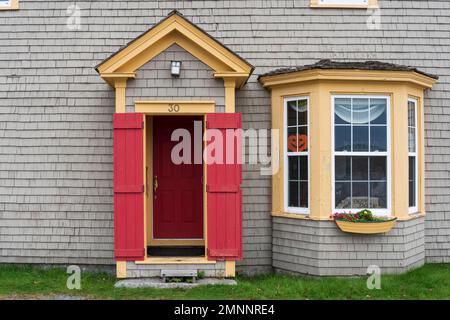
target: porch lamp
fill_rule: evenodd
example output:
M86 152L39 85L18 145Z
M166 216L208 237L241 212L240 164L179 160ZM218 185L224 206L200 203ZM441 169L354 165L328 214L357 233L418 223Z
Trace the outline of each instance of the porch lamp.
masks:
M171 61L171 75L174 77L178 77L180 76L181 66L182 62L180 61Z

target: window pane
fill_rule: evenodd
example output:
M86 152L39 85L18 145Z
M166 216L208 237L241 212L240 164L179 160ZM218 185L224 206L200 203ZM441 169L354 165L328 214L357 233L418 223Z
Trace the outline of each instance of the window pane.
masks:
M415 157L411 157L413 156L409 157L409 179L410 181L414 181L415 179Z
M388 179L387 178L386 157L370 157L370 180L382 181L386 181Z
M386 126L372 126L370 129L370 138L371 142L370 151L376 151L383 152L387 151L387 133Z
M307 111L308 101L305 99L301 99L303 100L298 100L298 125L307 125Z
M288 102L287 103L287 122L288 126L296 126L297 124L297 106L296 108L297 101L290 101Z
M294 180L295 181L299 180L299 168L298 157L293 156L289 156L288 159L288 167L289 179L290 181Z
M416 152L416 137L415 135L416 133L414 128L409 128L408 131L408 146L409 152Z
M417 181L416 176L416 158L414 157L409 157L409 206L411 207L415 207L416 205L416 185Z
M352 157L352 180L355 181L359 181L357 180L363 181L367 181L368 179L368 157Z
M308 150L308 128L305 126L300 126L302 127L298 127L298 131L297 144L298 152L307 152Z
M335 98L335 124L350 124L351 122L351 99L349 98Z
M351 179L350 171L351 169L351 157L346 157L336 156L335 161L335 179L339 181L339 180L350 181Z
M287 177L287 206L294 208L308 208L308 155L291 155L295 152L308 152L308 99L303 99L305 98L287 102L287 134L286 139L288 159Z
M305 208L309 207L308 206L308 182L300 182L300 207Z
M384 99L370 99L370 116L371 124L387 124L386 113L387 105L387 100L383 98Z
M408 101L408 126L410 127L414 127L416 126L415 121L415 103L411 101Z
M349 126L336 126L335 129L335 151L351 151L351 127Z
M376 209L378 208L383 209L387 208L387 203L386 199L387 191L386 186L386 182L371 182L370 185L370 199L369 208L373 208Z
M304 181L308 181L308 157L306 156L301 156L299 157L300 167L300 180Z
M335 151L340 153L335 155L334 171L335 181L335 204L337 209L367 209L387 208L387 156L379 154L387 151L388 141L388 103L387 98L371 98L364 96L359 96L354 98L334 97L335 105L335 142ZM358 152L358 155L352 154Z
M297 182L289 182L288 206L291 207L299 207L299 183Z
M352 123L355 124L367 124L369 119L369 109L368 107L369 99L364 98L364 99L359 98L355 98L354 100L353 98L352 115Z
M369 208L368 197L368 183L366 182L353 182L352 185L352 208L356 208L361 209Z
M353 151L369 151L369 142L368 144L369 139L369 135L368 126L353 126Z
M297 152L297 128L295 127L291 128L288 128L287 131L287 146L288 152Z
M416 206L415 195L415 183L413 182L409 182L409 207L414 207Z
M341 209L346 209L351 208L350 186L350 182L336 182L335 185L335 200L336 208Z

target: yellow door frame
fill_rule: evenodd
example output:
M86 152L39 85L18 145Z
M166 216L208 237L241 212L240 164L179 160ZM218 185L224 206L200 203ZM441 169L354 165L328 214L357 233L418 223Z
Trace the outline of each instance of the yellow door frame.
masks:
M145 246L146 249L149 245L169 246L180 245L186 246L197 245L205 245L205 254L204 258L206 259L207 249L207 222L206 183L203 186L203 240L191 239L174 239L168 240L154 239L152 230L153 224L153 211L152 200L153 182L149 177L153 176L152 155L153 126L151 121L146 121L144 145L145 155L144 182L146 193L144 207ZM170 100L166 101L135 101L135 112L144 113L146 120L155 116L167 115L174 116L185 116L194 115L203 116L205 121L206 114L215 112L215 101L185 101ZM204 182L206 182L206 164L204 166ZM152 258L148 257L146 252L146 261L151 263ZM150 144L150 146L147 145L147 139ZM170 257L168 261L174 261ZM161 261L162 257L157 260Z

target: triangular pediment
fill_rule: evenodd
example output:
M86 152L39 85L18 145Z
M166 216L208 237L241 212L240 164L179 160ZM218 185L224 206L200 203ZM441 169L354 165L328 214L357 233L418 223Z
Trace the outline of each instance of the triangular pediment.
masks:
M149 30L131 42L123 48L99 64L96 69L104 79L111 83L111 79L122 77L129 78L135 76L135 72L142 66L151 60L159 54L174 44L178 45L214 70L215 77L224 78L235 78L238 87L242 86L246 81L253 70L253 66L185 18L177 11L172 11L168 16Z

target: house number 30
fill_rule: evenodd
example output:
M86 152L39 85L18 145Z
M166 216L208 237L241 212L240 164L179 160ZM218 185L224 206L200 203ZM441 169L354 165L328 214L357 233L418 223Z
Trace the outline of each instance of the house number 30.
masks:
M179 112L180 110L180 106L177 104L169 104L169 106L168 111L171 112Z

